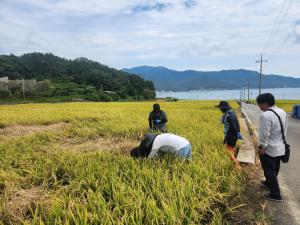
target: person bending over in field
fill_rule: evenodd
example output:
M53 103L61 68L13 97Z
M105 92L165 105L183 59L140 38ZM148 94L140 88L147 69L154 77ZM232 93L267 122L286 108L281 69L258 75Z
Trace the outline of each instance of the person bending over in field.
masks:
M238 161L236 159L235 154L235 150L236 144L238 139L242 139L242 137L240 131L240 126L237 117L235 113L227 101L220 101L219 105L214 106L218 108L219 108L223 114L221 118L221 123L224 124L224 143L226 146L232 160L238 165L239 165Z
M131 150L131 156L134 157L143 157L154 158L167 153L170 154L175 155L181 159L192 159L192 147L189 141L186 139L180 136L174 134L168 133L159 134L159 135L154 134L150 133L151 134L147 134L138 147Z
M150 132L159 131L160 131L163 133L167 132L166 128L166 124L168 120L167 121L167 116L165 112L160 109L160 105L156 103L156 104L153 105L153 111L150 112L148 120L149 120L149 128Z

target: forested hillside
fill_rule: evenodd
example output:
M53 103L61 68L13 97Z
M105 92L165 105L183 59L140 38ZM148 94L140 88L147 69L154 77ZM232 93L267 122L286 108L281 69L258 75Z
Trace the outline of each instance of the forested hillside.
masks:
M150 81L146 81L138 76L114 69L94 61L83 58L78 58L74 60L65 59L54 55L50 53L45 54L41 53L32 53L28 54L25 54L19 57L14 55L0 55L0 77L8 76L10 80L23 78L41 80L50 79L54 87L53 89L57 88L64 89L64 95L68 95L67 91L70 90L70 94L74 94L74 89L78 89L79 94L92 94L90 92L97 95L100 91L108 91L116 93L115 97L123 99L129 98L146 99L150 99L155 97L155 92L153 83ZM57 90L50 93L52 96L59 95ZM94 89L95 91L89 91Z

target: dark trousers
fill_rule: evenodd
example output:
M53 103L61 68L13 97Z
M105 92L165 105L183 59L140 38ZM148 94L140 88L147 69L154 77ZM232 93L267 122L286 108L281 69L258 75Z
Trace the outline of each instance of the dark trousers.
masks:
M163 133L167 133L166 124L167 123L162 123L160 124L153 124L153 130L156 131L161 131Z
M271 192L271 196L274 197L281 198L279 185L277 177L280 169L280 157L272 157L266 154L262 155L260 155L260 159L261 163L264 173L265 179L266 177L265 185L268 186Z
M235 148L237 141L238 140L237 135L227 134L224 139L224 144L226 144L231 147L234 148Z

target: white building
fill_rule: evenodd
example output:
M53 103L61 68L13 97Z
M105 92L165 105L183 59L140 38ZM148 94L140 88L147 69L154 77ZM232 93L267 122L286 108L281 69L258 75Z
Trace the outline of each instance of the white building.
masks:
M0 91L9 91L8 83L9 83L8 77L0 77Z

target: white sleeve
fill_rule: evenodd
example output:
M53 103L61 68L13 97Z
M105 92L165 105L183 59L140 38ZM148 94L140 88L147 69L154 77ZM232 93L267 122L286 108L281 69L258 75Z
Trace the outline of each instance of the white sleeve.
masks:
M159 150L160 149L152 149L148 157L148 158L152 158L157 155L157 154Z
M265 148L268 146L270 133L271 127L271 121L266 115L262 115L260 118L260 122L259 139L259 145Z
M288 125L288 115L286 114L285 128L284 131L285 136L286 136Z

